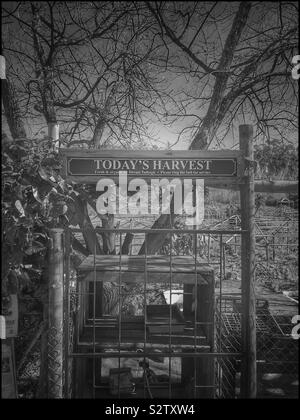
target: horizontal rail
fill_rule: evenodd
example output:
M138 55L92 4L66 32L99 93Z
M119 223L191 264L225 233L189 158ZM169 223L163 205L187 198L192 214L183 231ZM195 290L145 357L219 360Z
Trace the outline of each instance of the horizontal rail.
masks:
M288 192L297 192L298 190L298 181L271 181L255 180L254 184L254 188L255 192L283 192L281 193Z
M257 192L281 193L298 192L298 181L274 181L254 180L254 191ZM225 184L221 185L215 184L216 185L210 184L212 185L206 185L210 188L225 189L237 190L237 184L228 185L230 184L225 185Z
M112 352L76 353L69 353L68 356L70 358L74 357L77 358L92 358L96 357L117 358L135 358L154 357L158 357L181 358L210 357L242 357L242 353L236 352L221 353L203 352L171 352L173 353L167 352L124 352ZM184 345L181 346L184 347Z
M126 158L131 159L153 159L151 158L160 159L211 159L218 158L222 159L233 158L238 158L242 156L241 151L237 149L233 150L229 149L215 150L130 150L100 149L102 150L75 148L60 148L59 152L61 155L69 157L89 158L96 159L122 159Z
M119 233L121 234L129 232L138 233L148 233L146 234L159 233L161 234L166 233L191 234L191 235L200 234L215 234L222 235L226 234L230 235L237 234L244 234L248 232L242 229L238 230L220 230L198 229L193 230L191 229L173 229L169 228L169 229L165 228L161 229L144 229L136 228L138 229L126 228L119 229L109 228L100 228L98 227L93 230L99 233ZM84 229L76 228L70 228L72 232L82 232Z
M290 243L286 244L280 244L274 243L276 244L270 243L268 245L270 248L275 247L275 248L280 247L290 247L297 246L298 248L299 244L298 243L294 244ZM256 244L256 246L263 248L264 248L267 246L265 245Z
M152 390L159 389L157 390L168 389L169 387L169 382L160 382L159 384L151 383L150 386L151 390ZM195 388L206 389L214 389L218 388L219 385L217 384L213 385L196 385L192 386ZM93 388L96 389L103 389L107 390L108 388L108 384L103 384L105 385L94 385ZM179 387L177 386L181 387L181 384L176 382L172 383L172 388ZM143 383L137 384L139 383L135 383L135 386L143 386Z

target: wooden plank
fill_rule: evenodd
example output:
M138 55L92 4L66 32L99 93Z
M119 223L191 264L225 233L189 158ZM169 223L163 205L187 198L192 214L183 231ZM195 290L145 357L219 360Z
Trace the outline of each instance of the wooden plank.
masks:
M91 255L85 258L78 268L78 271L119 271L121 265L121 271L136 272L145 272L145 265L146 261L144 256L133 256L99 255ZM172 259L172 273L195 273L195 260L193 257L185 256L174 256ZM147 258L147 272L161 272L166 273L170 272L170 257L148 255ZM213 269L209 266L198 263L197 266L197 272L203 275L213 274Z
M297 192L299 187L299 181L274 181L254 180L254 189L255 193L261 192L270 193L284 193ZM207 179L205 182L205 186L208 186L212 188L221 188L225 189L238 190L243 182L235 182L237 183L231 182L218 182L218 180L212 180Z
M145 265L146 262L144 256L125 256L103 255L92 256L86 258L78 268L79 273L86 274L85 276L81 276L80 279L85 281L118 282L121 274L121 281L131 283L144 281ZM170 280L170 260L168 256L147 256L147 283L164 283L169 284ZM195 284L195 262L193 257L187 256L178 256L172 258L172 282L182 284ZM213 269L206 265L197 264L197 284L208 284L213 277Z
M96 271L95 276L93 271L83 272L88 274L79 278L80 281L89 282L111 282L118 283L120 279L121 283L142 283L144 280L144 273L140 272L121 272L120 274L116 271ZM149 273L148 271L147 277L146 284L165 284L166 288L170 286L170 272L161 273L163 272L156 272ZM176 273L172 273L172 284L188 284L195 285L195 273L188 273L178 272ZM198 285L202 284L207 285L210 280L210 275L204 278L203 275L198 273L197 276L197 283Z
M172 158L176 159L193 158L197 159L206 158L240 158L242 155L240 150L233 150L229 149L219 150L126 150L104 149L99 150L92 149L92 150L77 148L60 148L60 155L67 157L78 157L95 158L95 159L104 157L109 158L111 157L116 159L123 158L147 159L154 158L160 159L161 158Z
M194 345L209 349L210 347L207 343L207 338L201 332L196 335L196 341L192 331L186 331L183 333L172 332L171 337L168 333L156 334L150 334L148 331L146 339L147 344L159 344L163 347L169 347L170 337L172 345L182 345L194 347ZM115 346L119 341L119 332L118 328L104 327L95 327L95 345L101 345L102 347L109 348L114 344ZM121 343L143 343L144 339L144 329L142 323L139 327L137 326L130 328L132 329L126 328L121 329ZM83 333L78 344L80 346L92 346L94 342L94 331L93 326L83 328ZM141 348L143 348L143 344L141 344Z
M131 352L138 358L143 358L143 352L152 352L152 356L149 356L149 358L156 357L153 355L154 351L159 358L161 353L156 351L159 350L168 352L169 348L169 343L162 344L158 342L147 342L146 347L144 347L144 343L141 339L141 341L132 342L132 341L118 343L118 341L110 341L98 344L96 350L100 352L104 351L109 359L111 351L120 351L122 358L122 353L127 352ZM80 341L78 350L80 350L79 354L87 351L92 350L91 343ZM183 348L182 344L176 344L172 343L171 351L175 353L179 353L177 357L181 357L180 353L181 353ZM196 354L209 351L209 347L205 344L200 344L196 346ZM187 345L190 350L195 350L194 344ZM77 359L83 359L81 356Z
M257 180L254 182L254 186L255 192L260 192L279 193L284 193L297 192L299 184L298 181L269 181Z

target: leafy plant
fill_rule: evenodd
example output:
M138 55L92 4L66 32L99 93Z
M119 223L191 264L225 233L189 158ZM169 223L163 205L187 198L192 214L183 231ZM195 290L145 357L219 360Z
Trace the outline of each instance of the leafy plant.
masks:
M24 266L32 261L30 257L36 256L44 259L48 240L48 228L58 224L62 224L68 209L66 203L71 198L65 193L68 191L63 180L59 177L59 163L57 155L52 149L52 145L48 138L43 139L19 139L15 141L4 143L2 157L2 242L3 246L2 273L2 279L6 278L11 270L24 271Z
M258 175L270 177L271 176L283 179L297 179L298 175L298 148L291 144L281 142L275 139L266 144L255 146L255 159L258 163L258 167L262 173Z
M16 360L18 364L30 343L34 331L38 328L43 318L43 309L47 300L47 253L49 242L49 228L68 225L72 212L68 205L73 200L71 196L72 190L62 179L59 174L60 165L58 156L52 147L52 143L48 138L40 139L18 139L14 141L9 141L5 138L2 149L2 292L2 296L5 300L10 293L17 293L19 298L19 336L16 342Z

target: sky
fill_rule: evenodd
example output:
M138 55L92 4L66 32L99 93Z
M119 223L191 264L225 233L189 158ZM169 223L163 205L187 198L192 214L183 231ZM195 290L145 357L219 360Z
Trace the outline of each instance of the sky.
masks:
M170 128L157 120L152 119L152 121L149 125L151 132L156 139L152 141L152 145L162 148L172 147L174 149L187 149L192 139L191 136L186 136L178 140L178 133L192 122L192 118L186 117L174 122ZM214 34L206 31L205 35L209 38L207 44L211 50L207 52L207 56L211 61L215 57L217 60L218 54L217 43L223 44L228 33L230 26L231 20L226 19L226 7L224 13L221 13L221 18L225 17L223 22L219 24L219 30ZM251 116L247 114L236 119L223 144L224 148L235 148L238 144L238 125L245 123L252 123ZM37 121L33 124L32 120L26 121L29 136L35 136L42 131L47 135L47 126L41 121ZM177 76L174 80L174 88L178 89L191 89L191 85L188 85L184 76ZM205 115L205 109L195 105L192 111L201 118ZM186 60L186 56L182 53L178 55L178 63ZM234 9L236 10L238 3L234 2L228 6L228 10ZM221 10L227 2L218 2L217 8ZM12 10L18 2L9 2L10 9ZM193 35L192 31L185 40L186 44ZM298 140L296 134L290 138L293 142ZM257 21L264 18L261 16L256 16ZM218 147L218 145L213 144L211 148ZM2 2L7 6L7 2ZM181 4L177 7L183 7ZM13 31L12 27L9 31ZM197 89L196 84L194 89Z

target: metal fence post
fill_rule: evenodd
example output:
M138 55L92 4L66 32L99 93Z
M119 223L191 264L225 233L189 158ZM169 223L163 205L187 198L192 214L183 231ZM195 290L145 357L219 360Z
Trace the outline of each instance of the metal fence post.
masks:
M63 229L59 228L54 229L50 229L50 237L51 243L49 253L49 319L48 342L48 398L63 398L63 286L64 266L63 243Z
M254 179L253 130L252 125L241 125L239 128L239 137L240 149L245 159L245 165L244 182L240 185L241 201L242 229L247 230L242 236L241 269L242 279L242 342L242 350L243 354L241 370L241 396L245 398L256 398L257 386L256 345L256 310L255 287L255 228L254 224L255 208Z

